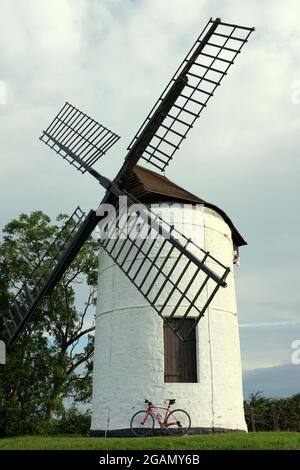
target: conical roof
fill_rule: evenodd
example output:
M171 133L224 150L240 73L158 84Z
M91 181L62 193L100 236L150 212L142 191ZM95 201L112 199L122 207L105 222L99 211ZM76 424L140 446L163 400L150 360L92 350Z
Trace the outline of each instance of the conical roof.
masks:
M147 203L152 203L166 201L173 201L198 204L201 204L214 210L219 213L231 229L233 241L236 246L246 245L247 243L240 234L227 214L221 209L215 205L198 197L171 181L166 177L161 174L155 172L138 165L136 165L126 180L126 189L138 199L142 202Z

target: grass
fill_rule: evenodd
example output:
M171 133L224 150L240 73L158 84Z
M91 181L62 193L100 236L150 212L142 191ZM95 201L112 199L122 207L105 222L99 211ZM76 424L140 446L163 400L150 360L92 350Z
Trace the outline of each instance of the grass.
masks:
M235 433L195 436L187 436L182 438L170 437L126 438L99 438L60 436L53 436L49 437L39 436L28 436L0 439L0 450L263 450L271 449L300 450L300 433L292 432L259 432L257 433Z

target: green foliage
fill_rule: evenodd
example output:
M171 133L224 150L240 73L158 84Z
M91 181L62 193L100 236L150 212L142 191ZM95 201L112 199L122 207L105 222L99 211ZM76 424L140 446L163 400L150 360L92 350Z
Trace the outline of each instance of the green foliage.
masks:
M0 436L50 432L53 425L54 417L59 415L64 416L65 399L71 397L76 401L89 401L91 396L93 345L93 338L91 334L94 330L93 320L86 321L96 302L97 260L98 243L90 237L49 298L44 300L35 313L33 320L13 348L8 349L7 365L0 367ZM29 214L21 214L19 218L8 223L3 230L3 241L0 245L0 316L5 315L9 301L26 280L30 279L28 284L31 289L35 286L36 280L33 269L46 253L41 266L42 271L46 269L46 265L53 259L53 250L50 246L69 216L59 214L54 225L48 216L40 211ZM84 284L88 294L84 307L81 311L76 304L76 286ZM64 231L60 244L65 245L73 230L72 224Z
M43 420L47 409L46 404L48 399L50 383L48 378L49 366L51 359L46 339L37 334L35 337L24 336L15 350L7 355L7 364L0 369L0 394L1 398L0 415L0 436L5 436L18 435L32 433L38 433L38 427L41 420Z
M279 425L281 430L292 431L296 431L300 432L300 393L291 397L284 399L277 399L275 403L278 411L279 419Z
M270 431L274 429L274 418L272 414L277 415L279 427L281 431L300 431L300 394L285 398L273 398L265 397L261 392L257 392L250 395L248 401L246 401L244 405L246 421L250 432L252 430L251 413L251 407L254 414L256 431ZM273 407L273 413L272 412L272 405Z
M83 435L87 436L89 432L91 419L91 413L88 411L84 412L80 412L74 405L72 407L63 411L60 417L53 422L53 427L51 431L54 434L66 434Z

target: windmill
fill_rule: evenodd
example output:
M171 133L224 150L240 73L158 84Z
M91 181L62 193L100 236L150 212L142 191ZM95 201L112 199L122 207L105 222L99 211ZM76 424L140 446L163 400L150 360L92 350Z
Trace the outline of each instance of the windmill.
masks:
M113 181L96 171L94 165L118 140L119 136L70 104L65 104L39 139L79 171L93 176L107 192L97 210L91 210L86 216L78 206L57 238L16 295L3 319L4 327L3 336L8 344L13 345L32 319L35 311L45 297L51 293L90 235L98 225L101 231L99 279L94 366L92 434L126 435L132 407L146 395L153 400L168 396L180 398L183 408L189 408L195 432L205 429L245 429L242 407L241 377L233 273L233 251L245 243L229 218L221 209L194 196L147 167L163 172L211 99L254 29L224 22L210 19L131 142L123 164ZM181 217L186 202L193 223L185 223ZM172 370L175 356L180 359L179 370ZM107 216L108 203L114 207L114 216ZM171 209L174 202L179 202L174 214ZM147 168L137 165L141 161L145 162ZM56 253L49 263L49 253ZM224 311L231 315L227 321ZM221 312L216 318L215 310Z

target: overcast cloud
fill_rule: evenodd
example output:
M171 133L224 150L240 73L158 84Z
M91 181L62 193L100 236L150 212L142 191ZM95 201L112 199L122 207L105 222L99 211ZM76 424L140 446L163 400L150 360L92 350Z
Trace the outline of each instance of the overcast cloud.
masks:
M300 339L299 238L299 180L300 160L299 141L300 119L300 3L296 0L249 0L245 2L234 0L0 0L0 80L6 84L6 104L0 104L0 151L1 159L0 190L1 194L0 227L21 213L41 209L53 216L60 212L71 212L79 204L85 210L97 207L103 193L93 180L74 171L37 139L66 100L70 102L123 137L99 166L104 174L114 176L122 161L127 145L169 79L209 18L219 16L225 21L256 27L256 31L238 59L173 162L167 176L197 195L218 205L228 213L250 245L241 249L241 265L236 272L243 365L246 370L290 364L291 341ZM295 382L300 389L300 365L293 369L298 378Z

